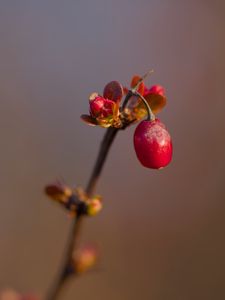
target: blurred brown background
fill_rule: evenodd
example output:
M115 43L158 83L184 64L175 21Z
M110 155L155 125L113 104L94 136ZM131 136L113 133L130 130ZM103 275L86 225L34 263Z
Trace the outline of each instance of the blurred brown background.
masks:
M148 79L147 84L161 83L167 89L168 105L160 116L170 130L174 145L174 160L169 167L159 172L142 168L136 158L132 143L134 127L119 134L112 148L97 190L104 196L104 211L97 217L86 221L83 231L83 241L97 241L102 250L102 261L98 271L89 274L70 284L63 299L172 300L225 299L225 207L224 202L225 186L224 182L225 162L225 103L224 99L225 73L225 1L219 1L154 1L102 0L90 1L0 0L0 135L1 139L0 174L0 288L11 287L23 291L34 291L41 295L45 294L59 265L70 225L70 221L62 210L43 195L43 185L62 176L69 184L86 184L104 132L102 128L91 128L81 122L79 116L88 111L88 97L91 92L101 92L106 82L117 79L127 86L133 74L142 74L152 67L156 72Z

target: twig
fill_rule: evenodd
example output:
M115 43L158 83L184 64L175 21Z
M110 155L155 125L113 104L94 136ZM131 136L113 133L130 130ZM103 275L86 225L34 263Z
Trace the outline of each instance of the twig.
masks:
M70 265L72 259L72 255L77 246L82 225L85 216L78 214L73 221L72 228L71 232L68 239L68 244L66 248L65 254L65 258L61 268L60 268L58 277L55 281L49 293L46 298L46 300L56 300L59 296L62 290L69 278L68 268ZM94 192L96 185L102 170L108 154L111 145L119 129L110 127L107 130L102 141L97 159L92 173L90 179L86 188L86 192L88 196L92 196Z

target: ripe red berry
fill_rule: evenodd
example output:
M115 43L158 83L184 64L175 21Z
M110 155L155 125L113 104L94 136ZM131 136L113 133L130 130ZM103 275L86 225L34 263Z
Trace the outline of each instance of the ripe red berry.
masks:
M138 158L142 165L148 168L159 169L164 167L169 164L172 158L172 143L170 135L166 129L164 124L157 119L156 120L150 121L145 120L140 123L137 127L134 134L134 147Z

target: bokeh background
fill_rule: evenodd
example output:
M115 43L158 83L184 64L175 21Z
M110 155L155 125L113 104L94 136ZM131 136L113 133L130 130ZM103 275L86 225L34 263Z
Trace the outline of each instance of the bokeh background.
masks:
M60 264L71 221L59 207L47 199L43 193L43 187L52 180L63 177L69 185L86 185L105 129L89 127L80 121L80 115L88 112L88 97L91 92L101 92L107 81L118 80L128 86L132 74L144 74L151 67L156 71L147 81L149 85L159 83L167 89L168 104L160 116L167 126L173 138L174 148L174 159L169 167L161 171L152 171L141 167L136 158L132 143L134 127L119 134L110 152L98 189L104 198L104 209L98 217L86 221L83 230L83 241L96 241L102 251L102 259L98 269L69 284L63 299L106 299L197 300L225 299L225 233L225 187L224 183L225 161L225 104L224 97L225 75L225 4L223 0L208 1L108 0L81 1L19 0L0 0L0 187L0 288L11 287L21 291L32 291L44 296Z

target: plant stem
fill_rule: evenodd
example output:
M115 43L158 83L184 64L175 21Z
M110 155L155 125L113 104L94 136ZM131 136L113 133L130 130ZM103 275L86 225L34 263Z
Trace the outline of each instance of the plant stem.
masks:
M152 111L150 107L150 106L147 101L140 93L136 91L134 94L136 96L140 97L144 104L146 108L148 116L147 117L147 121L153 121L155 120L155 116Z
M100 149L94 168L87 186L86 189L86 194L87 192L88 196L92 196L94 192L96 184L98 180L100 175L108 153L111 145L118 131L118 129L116 128L110 127L105 134Z
M58 277L54 283L52 288L46 298L46 300L56 300L59 296L69 277L70 277L67 271L70 265L73 253L77 246L84 216L78 214L73 221L71 232L68 239L68 243L65 252L65 258L61 268L60 269ZM89 181L86 188L86 192L89 197L93 195L97 182L99 178L105 162L111 145L119 129L110 127L107 130L102 141L98 155L94 168Z
M150 75L155 71L152 69L150 70L141 77L140 78L135 86L130 90L129 90L123 103L122 108L124 110L129 100L133 95L137 95L137 93L140 95L138 92L138 89L140 85L144 80L148 76Z

